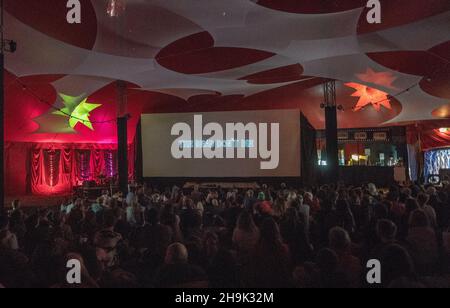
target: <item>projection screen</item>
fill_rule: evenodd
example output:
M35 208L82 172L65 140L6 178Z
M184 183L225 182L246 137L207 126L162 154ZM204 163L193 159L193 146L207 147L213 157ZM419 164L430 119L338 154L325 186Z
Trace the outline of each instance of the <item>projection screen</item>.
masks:
M221 178L280 177L300 177L300 110L266 110L264 111L249 111L227 112L152 114L144 114L141 119L142 133L143 165L143 177Z

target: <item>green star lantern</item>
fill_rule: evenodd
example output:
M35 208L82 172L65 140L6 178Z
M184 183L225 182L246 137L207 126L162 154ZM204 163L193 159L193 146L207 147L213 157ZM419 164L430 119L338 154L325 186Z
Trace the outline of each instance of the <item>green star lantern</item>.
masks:
M94 130L92 123L89 118L92 111L103 105L99 104L88 103L86 98L83 95L76 97L71 96L60 93L58 94L62 99L65 107L60 110L54 111L53 114L62 116L69 117L69 124L71 128L75 128L75 126L79 123L83 124L91 130Z

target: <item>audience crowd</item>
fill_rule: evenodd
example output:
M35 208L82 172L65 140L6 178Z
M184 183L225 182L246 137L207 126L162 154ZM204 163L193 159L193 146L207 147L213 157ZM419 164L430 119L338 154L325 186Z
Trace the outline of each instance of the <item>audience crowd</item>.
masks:
M281 184L278 188L264 185L260 188L246 191L237 189L181 189L176 187L159 190L155 187L141 186L131 189L127 196L105 192L94 202L79 198L74 198L63 203L60 208L38 209L23 209L19 200L14 201L11 210L0 215L0 285L11 288L18 287L62 288L66 287L103 288L167 287L190 288L335 288L382 287L450 287L450 185L395 187L382 191L371 184L354 187L329 185L300 189ZM82 281L80 285L70 285L67 280L67 261L73 259L80 260ZM374 259L381 261L381 285L370 285L367 281L367 262Z

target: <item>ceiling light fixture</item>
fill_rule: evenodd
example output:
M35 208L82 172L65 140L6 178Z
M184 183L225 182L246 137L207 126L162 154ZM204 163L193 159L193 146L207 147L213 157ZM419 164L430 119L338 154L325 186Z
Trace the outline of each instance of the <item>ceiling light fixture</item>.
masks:
M382 106L389 110L393 108L392 107L390 101L390 96L386 93L377 89L372 88L367 86L355 83L346 83L345 85L349 87L353 88L357 91L351 95L354 97L359 97L359 100L357 104L354 108L354 111L358 111L363 109L367 106L372 105L376 111L381 111Z

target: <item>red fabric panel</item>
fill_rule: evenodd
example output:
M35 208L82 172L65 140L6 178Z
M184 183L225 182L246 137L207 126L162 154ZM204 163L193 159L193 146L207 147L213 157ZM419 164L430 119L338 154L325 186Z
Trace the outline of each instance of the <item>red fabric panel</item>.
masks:
M428 131L424 134L422 134L422 149L425 151L436 148L450 147L450 133L449 131L445 132L440 132L439 129L433 129L435 130Z
M436 127L441 127L446 128L450 127L450 121L446 120L447 121L443 121L428 123L423 123L413 126L409 126L407 129L407 144L415 144L419 139L421 142L421 150L425 151L438 148L450 147L450 131L442 132Z
M93 150L91 151L90 160L90 180L94 180L98 178L102 175L104 176L106 172L105 171L105 154L103 150Z
M14 143L7 143L5 148L6 194L10 196L17 196L24 195L30 192L36 195L49 195L70 194L73 186L82 184L85 180L98 180L100 175L113 176L117 173L117 164L116 155L110 152L116 151L116 145L82 144L74 144ZM129 177L133 180L135 172L135 145L131 144L129 148Z

